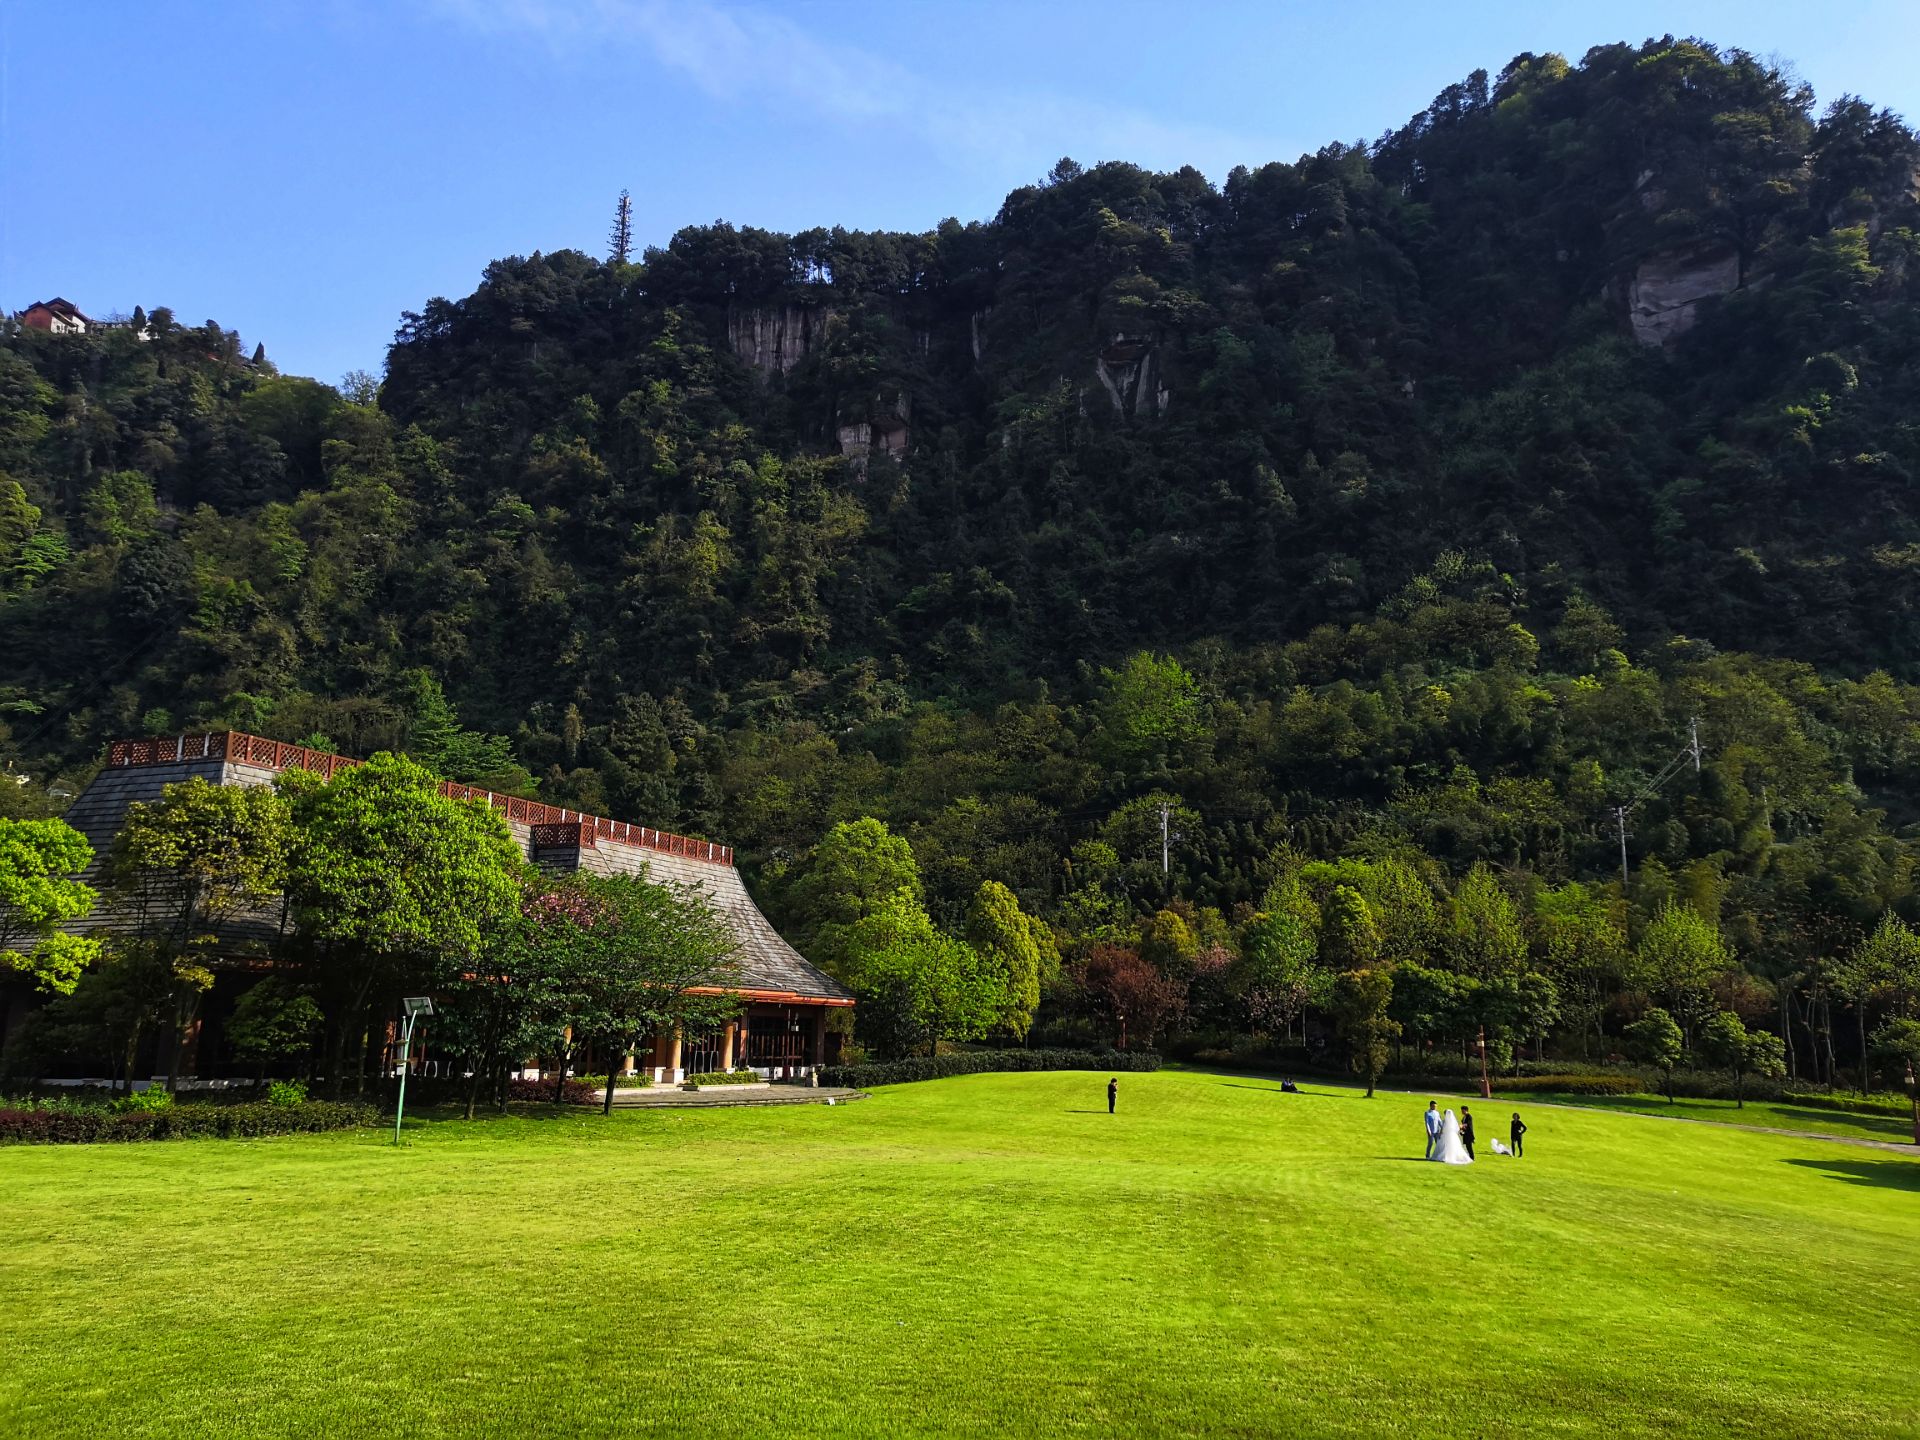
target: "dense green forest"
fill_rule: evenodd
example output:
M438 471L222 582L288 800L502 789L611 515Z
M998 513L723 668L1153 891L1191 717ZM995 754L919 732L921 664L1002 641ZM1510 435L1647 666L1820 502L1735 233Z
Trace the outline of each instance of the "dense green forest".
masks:
M1332 973L1373 905L1373 950L1475 971L1475 925L1510 903L1519 963L1555 979L1561 1040L1619 1031L1663 986L1633 968L1681 908L1719 930L1713 1005L1783 1031L1796 1069L1817 1073L1913 997L1848 966L1884 915L1915 916L1920 832L1920 141L1898 118L1850 96L1817 110L1806 87L1752 55L1672 38L1478 71L1381 139L1207 178L1064 161L984 221L907 234L694 227L636 259L565 251L495 262L472 295L405 315L381 376L329 384L283 375L214 322L193 328L156 308L136 331L0 337L0 755L31 782L0 788L7 809L56 809L118 734L229 727L361 753L406 749L454 777L733 842L770 909L806 938L809 854L833 825L871 815L907 840L932 920L957 931L985 880L1052 924L1072 977L1126 940L1180 990L1167 1007L1227 1030L1291 1029L1295 1008L1205 1000L1206 956L1264 955L1260 920L1296 906ZM1698 722L1702 754L1642 798ZM1615 807L1634 801L1623 889Z

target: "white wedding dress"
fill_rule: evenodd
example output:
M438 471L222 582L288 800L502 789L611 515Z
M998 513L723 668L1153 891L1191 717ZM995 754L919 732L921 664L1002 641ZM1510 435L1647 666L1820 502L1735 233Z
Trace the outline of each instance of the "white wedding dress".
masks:
M1460 1138L1458 1121L1453 1111L1449 1109L1444 1112L1440 1131L1432 1158L1439 1163L1457 1165L1467 1165L1473 1162Z

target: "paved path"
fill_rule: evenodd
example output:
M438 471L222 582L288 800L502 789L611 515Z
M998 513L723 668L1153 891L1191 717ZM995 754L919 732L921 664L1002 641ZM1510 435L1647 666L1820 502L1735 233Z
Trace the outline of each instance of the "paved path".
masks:
M867 1098L863 1092L854 1089L777 1084L762 1088L743 1087L716 1087L695 1091L687 1091L671 1085L616 1089L613 1108L698 1108L843 1103ZM596 1090L596 1101L604 1097L604 1090Z

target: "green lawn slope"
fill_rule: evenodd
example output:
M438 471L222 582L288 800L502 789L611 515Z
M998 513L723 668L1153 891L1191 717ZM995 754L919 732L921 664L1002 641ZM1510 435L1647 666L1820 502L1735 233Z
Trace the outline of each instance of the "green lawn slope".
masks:
M1 1151L0 1434L53 1436L1036 1435L1902 1435L1920 1428L1912 1377L1920 1360L1920 1161L1857 1146L1533 1105L1528 1157L1457 1170L1420 1163L1420 1102L1199 1072L1122 1076L1120 1114L1104 1113L1104 1074L987 1075L884 1090L849 1106L423 1122L397 1152L375 1134Z

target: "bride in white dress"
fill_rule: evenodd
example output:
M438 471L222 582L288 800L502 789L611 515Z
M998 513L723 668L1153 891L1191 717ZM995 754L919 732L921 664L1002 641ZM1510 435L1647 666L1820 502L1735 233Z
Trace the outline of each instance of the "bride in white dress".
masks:
M1441 1163L1457 1165L1467 1165L1473 1162L1460 1138L1458 1121L1453 1111L1448 1108L1443 1114L1440 1132L1432 1159Z

